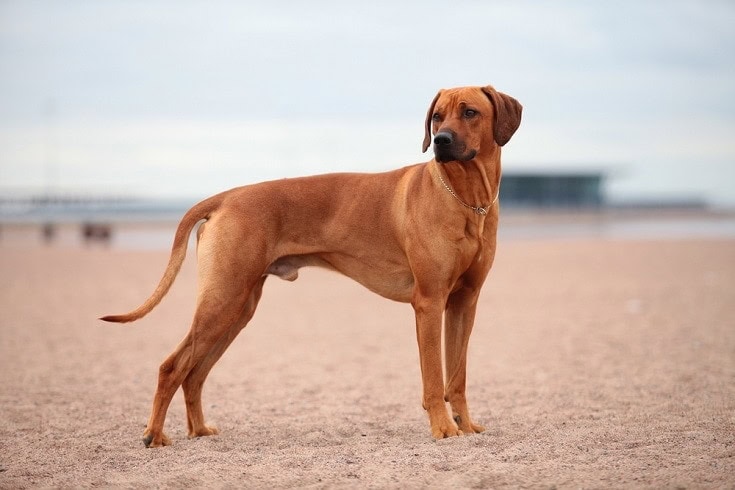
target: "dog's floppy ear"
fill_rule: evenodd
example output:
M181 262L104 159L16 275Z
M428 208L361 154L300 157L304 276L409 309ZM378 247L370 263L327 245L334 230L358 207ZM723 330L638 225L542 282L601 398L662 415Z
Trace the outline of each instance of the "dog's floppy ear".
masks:
M431 143L432 118L436 102L441 94L443 90L439 90L439 91L436 95L432 101L428 110L425 122L425 136L423 142L422 152L426 152Z
M516 99L501 92L496 91L492 86L482 87L482 91L487 95L494 107L495 114L494 129L494 139L499 146L505 145L510 139L520 125L522 112L522 106Z

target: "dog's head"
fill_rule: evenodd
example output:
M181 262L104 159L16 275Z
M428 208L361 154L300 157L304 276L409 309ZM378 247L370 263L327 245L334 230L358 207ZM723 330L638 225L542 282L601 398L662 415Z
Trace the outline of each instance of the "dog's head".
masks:
M422 152L426 152L433 138L435 158L440 163L454 161L468 161L485 152L492 151L494 146L502 146L507 143L520 125L522 106L516 99L497 91L491 86L484 87L463 87L439 91L433 100L427 113L425 124L425 135Z

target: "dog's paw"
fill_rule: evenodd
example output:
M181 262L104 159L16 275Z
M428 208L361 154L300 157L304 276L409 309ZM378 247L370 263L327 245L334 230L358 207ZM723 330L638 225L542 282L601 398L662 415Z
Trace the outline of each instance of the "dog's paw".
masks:
M194 431L189 432L188 437L190 439L194 438L214 435L218 435L219 431L216 427L212 426L205 426L201 428Z
M484 426L474 423L470 420L466 420L458 415L454 415L454 420L457 425L461 431L465 434L469 434L485 432L486 428Z
M463 435L463 431L459 429L459 428L452 420L447 417L447 419L437 424L432 424L431 427L432 437L435 439L441 439L451 437L459 436Z
M143 441L146 448L153 448L171 445L171 440L163 433L156 435L152 432L147 430L144 433Z

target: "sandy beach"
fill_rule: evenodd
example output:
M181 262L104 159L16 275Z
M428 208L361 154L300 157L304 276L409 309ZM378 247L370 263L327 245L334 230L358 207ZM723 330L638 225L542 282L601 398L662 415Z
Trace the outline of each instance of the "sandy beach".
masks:
M167 261L167 252L0 243L0 414L0 487L311 488L729 488L735 487L735 239L627 240L573 239L507 239L500 242L495 266L485 286L470 347L468 396L475 419L489 428L484 434L433 441L420 402L421 387L413 315L410 306L381 299L344 277L322 270L305 270L294 284L270 278L255 318L217 364L204 389L205 416L222 431L219 436L188 440L182 392L173 399L165 425L173 446L147 450L141 441L155 386L158 366L187 330L194 306L195 268L192 252L171 292L147 318L130 325L108 325L95 319L103 314L122 313L138 305L153 289Z

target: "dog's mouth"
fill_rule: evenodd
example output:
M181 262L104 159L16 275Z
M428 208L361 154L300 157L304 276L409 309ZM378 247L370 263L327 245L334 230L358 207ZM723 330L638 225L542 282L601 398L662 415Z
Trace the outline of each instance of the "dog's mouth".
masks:
M453 161L465 162L474 159L477 154L476 150L472 149L463 153L458 153L456 149L452 148L443 147L435 145L434 150L436 161L440 163L447 163Z

